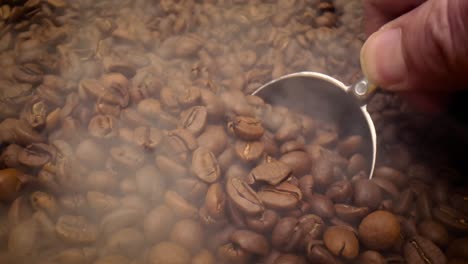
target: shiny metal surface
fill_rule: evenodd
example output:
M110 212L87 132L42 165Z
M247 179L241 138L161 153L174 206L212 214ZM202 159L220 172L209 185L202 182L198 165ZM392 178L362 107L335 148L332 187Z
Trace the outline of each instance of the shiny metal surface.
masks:
M367 98L369 94L375 90L375 86L371 85L364 79L351 86L348 86L336 79L327 75L315 72L298 72L282 76L265 84L252 93L261 97L270 103L280 104L306 112L313 115L316 111L320 111L320 115L335 118L342 121L339 124L345 123L345 130L352 131L359 133L369 140L371 161L370 173L369 178L372 178L376 160L377 146L375 127L371 118L362 99Z

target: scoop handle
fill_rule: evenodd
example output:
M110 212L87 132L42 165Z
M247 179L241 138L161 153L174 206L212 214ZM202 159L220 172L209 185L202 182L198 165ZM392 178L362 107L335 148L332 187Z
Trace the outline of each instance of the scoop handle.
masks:
M367 99L376 91L378 87L374 84L370 82L367 78L366 79L365 77L360 80L355 83L355 84L351 85L348 91L350 93L356 98L363 104L367 104Z

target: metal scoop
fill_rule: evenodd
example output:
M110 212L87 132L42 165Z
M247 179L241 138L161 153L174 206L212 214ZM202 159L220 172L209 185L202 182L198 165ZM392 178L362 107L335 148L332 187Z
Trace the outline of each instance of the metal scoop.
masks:
M299 72L297 73L289 74L273 80L262 86L252 93L264 99L267 103L282 105L292 109L301 111L312 116L333 120L339 124L340 128L340 136L353 135L361 135L364 139L364 156L371 157L370 178L372 177L376 160L376 136L375 127L371 118L366 108L367 98L376 90L376 86L371 84L364 78L353 85L348 86L330 76L315 72Z

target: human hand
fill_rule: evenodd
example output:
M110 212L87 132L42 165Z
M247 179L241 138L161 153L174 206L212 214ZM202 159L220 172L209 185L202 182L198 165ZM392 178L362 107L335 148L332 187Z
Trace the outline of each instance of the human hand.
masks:
M437 111L441 106L448 94L458 89L468 88L468 0L364 0L366 34L371 34L361 50L361 63L364 73L369 80L388 90L400 92L420 108Z

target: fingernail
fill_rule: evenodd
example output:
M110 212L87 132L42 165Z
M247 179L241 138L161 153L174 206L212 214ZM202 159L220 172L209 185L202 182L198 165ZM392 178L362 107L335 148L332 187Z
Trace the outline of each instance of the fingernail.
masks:
M361 66L365 76L372 82L380 86L387 88L394 88L404 81L407 73L407 69L403 55L402 44L402 39L401 28L384 28L371 35L362 47L360 56L361 58Z

